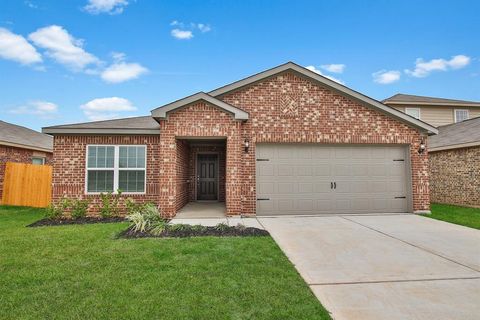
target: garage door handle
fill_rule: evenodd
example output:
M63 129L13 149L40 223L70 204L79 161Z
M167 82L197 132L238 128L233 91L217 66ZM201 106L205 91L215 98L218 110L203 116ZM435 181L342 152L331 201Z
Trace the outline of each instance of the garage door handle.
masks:
M262 201L271 200L269 198L257 198L257 201Z
M334 182L334 189L336 189L336 182Z
M333 182L331 182L331 189L333 189Z

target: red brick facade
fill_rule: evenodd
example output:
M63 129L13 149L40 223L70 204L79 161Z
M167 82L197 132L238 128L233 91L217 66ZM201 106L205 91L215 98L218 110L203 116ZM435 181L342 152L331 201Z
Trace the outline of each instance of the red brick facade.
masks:
M6 162L11 162L32 164L32 157L45 157L45 164L51 164L52 160L52 153L43 152L34 150L14 147L10 146L0 145L0 202L2 198L3 187L3 183L5 171L5 166Z
M256 199L255 182L255 143L271 142L280 143L315 143L330 144L339 143L362 144L410 144L410 158L412 173L413 207L414 211L429 210L428 153L417 154L422 134L406 124L306 79L293 73L283 73L230 93L218 98L249 113L249 121L239 121L219 108L200 102L170 112L167 119L160 121L160 136L59 136L55 137L54 188L54 198L58 199L64 193L79 195L84 193L85 173L85 149L87 144L148 144L147 194L136 198L157 202L166 217L172 217L194 194L192 188L192 158L195 152L181 139L198 138L222 138L226 140L225 159L224 189L223 193L226 201L227 215L255 214ZM244 140L250 140L250 149L245 153ZM185 166L187 158L191 164Z
M480 207L480 147L472 147L470 148L464 148L447 150L432 152L429 157L430 165L431 195L432 202L468 206Z

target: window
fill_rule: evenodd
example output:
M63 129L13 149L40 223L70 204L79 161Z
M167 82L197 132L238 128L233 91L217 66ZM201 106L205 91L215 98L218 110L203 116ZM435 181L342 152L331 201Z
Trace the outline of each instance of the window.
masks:
M461 122L469 119L469 110L463 109L456 109L454 110L455 114L455 122Z
M405 108L405 113L417 119L420 119L420 108Z
M41 157L32 157L32 164L43 165L45 164L45 158Z
M119 188L122 192L129 193L145 193L146 171L146 146L123 146L99 145L97 146L87 146L86 193L116 192Z

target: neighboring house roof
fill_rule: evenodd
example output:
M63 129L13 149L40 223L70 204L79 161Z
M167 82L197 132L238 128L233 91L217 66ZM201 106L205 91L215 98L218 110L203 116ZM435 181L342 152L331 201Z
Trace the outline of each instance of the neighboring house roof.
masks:
M170 111L180 108L198 101L206 101L234 115L235 119L244 120L248 120L248 113L240 109L222 101L216 98L228 93L287 71L292 71L299 75L337 92L373 109L374 109L411 126L429 134L434 134L438 133L437 129L429 124L408 115L402 112L329 79L296 64L292 62L289 62L276 67L235 82L212 91L208 93L201 92L160 107L153 109L151 117L144 117L95 122L42 128L44 133L55 134L69 133L82 134L140 134L153 133L156 129L156 134L159 134L159 126L152 117L159 118L164 119ZM141 119L134 129L127 126L137 121L133 119Z
M404 94L395 94L395 95L384 100L382 102L386 104L414 104L444 106L459 106L480 107L480 102L472 101L459 100L440 98L433 97L412 95Z
M476 146L480 146L480 117L476 117L465 121L453 124L442 126L438 128L439 134L429 138L429 151L436 151L469 147Z
M158 122L150 116L142 116L140 117L134 117L101 121L90 122L62 125L46 127L42 128L42 132L48 134L66 134L70 133L81 134L160 134L160 126Z
M20 126L5 122L0 120L0 145L6 145L21 148L43 151L44 152L53 152L53 139L52 137L25 127Z
M340 84L292 62L288 62L284 64L232 83L209 92L208 94L212 96L218 97L252 84L286 71L293 71L307 78L336 91L372 108L384 113L412 126L430 134L437 134L437 129L429 124L408 115L369 97Z
M249 116L247 112L215 98L203 92L200 92L184 98L163 106L156 108L151 111L152 117L162 119L166 119L168 112L181 108L196 102L203 101L207 102L223 110L232 114L236 120L248 120Z

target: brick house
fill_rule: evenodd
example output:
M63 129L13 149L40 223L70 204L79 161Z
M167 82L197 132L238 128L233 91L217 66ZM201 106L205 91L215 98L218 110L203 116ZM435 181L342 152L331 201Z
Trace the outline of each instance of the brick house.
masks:
M429 212L429 190L427 136L438 132L436 128L309 70L290 62L206 93L201 92L154 109L150 116L58 126L44 128L43 132L54 136L54 154L53 199L57 201L64 195L75 197L87 197L97 203L100 192L120 190L139 201L151 201L158 204L164 217L172 217L189 202L198 201L224 202L226 215L318 214L327 213Z
M0 120L0 202L2 198L4 177L5 173L5 164L8 162L12 162L34 164L50 164L52 159L53 143L53 138L50 136L24 127L8 123Z
M439 134L431 138L429 145L431 193L432 202L469 206L480 207L480 116L463 122L439 127Z

